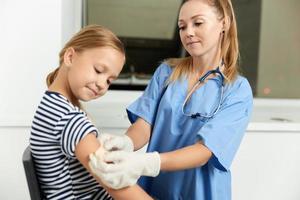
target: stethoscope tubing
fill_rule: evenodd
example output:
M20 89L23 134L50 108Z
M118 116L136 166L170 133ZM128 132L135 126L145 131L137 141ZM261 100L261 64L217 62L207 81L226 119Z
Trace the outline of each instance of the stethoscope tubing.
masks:
M221 103L223 99L224 87L224 76L220 70L218 66L216 69L212 70L211 70L206 73L201 77L199 79L197 82L193 87L186 97L183 103L182 108L182 114L189 117L195 118L199 117L208 118L212 118L219 110L221 106ZM221 77L222 86L221 87L220 99L217 107L214 111L213 113L206 115L198 113L188 114L184 112L184 108L187 102L192 94L195 90L200 84L205 82L206 78L212 74L219 74Z

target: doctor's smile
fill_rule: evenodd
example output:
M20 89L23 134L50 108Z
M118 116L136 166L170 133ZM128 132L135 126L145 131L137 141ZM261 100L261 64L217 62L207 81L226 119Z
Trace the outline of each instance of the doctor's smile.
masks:
M191 41L186 43L187 46L195 44L200 43L200 41Z

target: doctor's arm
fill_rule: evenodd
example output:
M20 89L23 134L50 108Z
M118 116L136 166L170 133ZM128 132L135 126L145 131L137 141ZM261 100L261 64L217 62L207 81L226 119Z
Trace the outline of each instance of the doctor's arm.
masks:
M212 156L212 152L200 141L193 145L189 146L173 151L164 153L160 153L160 157L161 163L160 169L164 171L171 171L192 168L200 166L205 165ZM134 149L136 150L141 148L149 141L151 134L151 125L141 118L139 118L136 122L131 125L126 134L131 138L134 144Z
M140 118L138 118L135 123L132 124L128 129L126 133L127 135L132 141L134 145L134 150L137 150L141 148L146 145L149 141L151 133L151 127L144 119Z
M89 171L102 187L106 189L106 190L114 199L119 200L141 200L139 199L151 200L152 198L143 190L139 187L140 186L135 185L118 190L115 190L108 187L104 184L102 182L98 177L96 174L93 174L88 163L89 163L89 156L90 154L95 152L100 148L100 144L95 135L93 134L89 134L83 138L77 145L75 149L75 154L77 158L84 167Z
M173 151L160 154L161 163L160 167L162 171L173 171L187 169L198 167L206 164L211 157L212 156L212 152L204 145L203 145L201 141L200 141L195 144Z
M159 154L158 152L141 153L139 152L113 151L106 153L102 160L105 162L100 162L95 167L101 171L103 175L101 176L102 180L108 181L113 180L120 180L115 183L110 184L111 187L116 188L122 188L137 182L136 181L141 175L154 177L159 174L160 170L167 171L173 171L185 169L193 168L204 165L211 158L212 154L210 150L204 145L200 141L195 144L176 150ZM134 125L138 125L145 128L148 126L144 126L145 121L142 120L138 123L133 125L133 129L129 129L129 136L131 132L132 134L139 133L134 129ZM150 131L150 124L148 128L149 133ZM107 164L109 163L115 163L113 164Z
M156 162L154 165L160 164L159 169L165 171L173 171L192 168L198 167L206 164L211 157L213 153L200 141L192 145L183 148L172 151L159 154L160 162L157 162L157 158L144 159L149 161L150 162ZM151 125L141 118L138 118L138 120L130 126L126 134L132 141L134 145L134 149L137 150L143 147L147 142L148 144L151 134ZM133 161L129 163L134 163L139 160L132 156ZM113 159L118 159L123 155L119 155ZM145 165L151 166L151 164L147 161ZM146 157L150 156L150 153L144 155ZM142 155L138 155L141 159L142 159Z

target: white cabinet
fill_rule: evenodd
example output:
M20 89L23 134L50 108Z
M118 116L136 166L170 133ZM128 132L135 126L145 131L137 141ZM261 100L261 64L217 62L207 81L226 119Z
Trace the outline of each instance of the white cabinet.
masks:
M278 132L247 132L234 161L232 165L232 180L233 200L300 200L300 193L299 189L300 183L300 130L297 132L282 131Z
M232 166L233 200L284 200L300 200L300 194L299 188L300 184L300 105L300 100L283 100L285 99L276 100L256 99L254 102L254 110L251 122L248 127L247 132L234 161Z

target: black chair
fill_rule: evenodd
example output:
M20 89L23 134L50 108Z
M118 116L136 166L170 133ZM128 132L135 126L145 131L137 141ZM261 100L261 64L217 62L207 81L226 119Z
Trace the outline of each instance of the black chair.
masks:
M31 153L30 146L28 146L23 153L22 159L25 172L28 186L31 199L32 200L39 200L43 199L42 193L41 193L37 177L35 171L35 169Z

